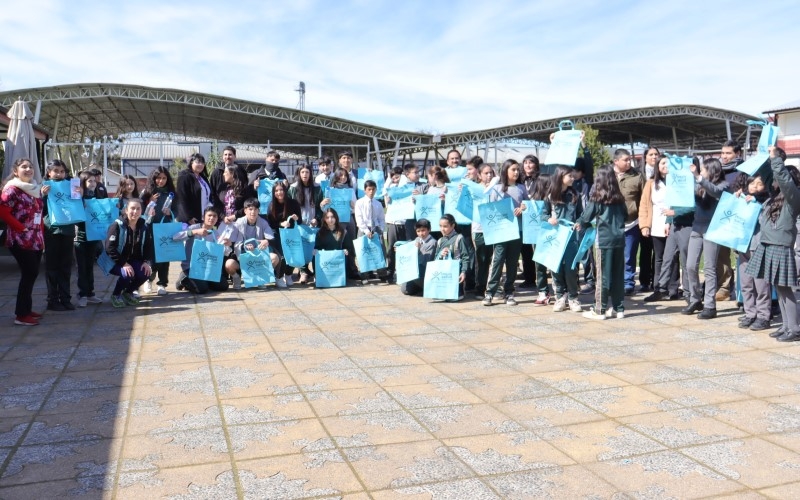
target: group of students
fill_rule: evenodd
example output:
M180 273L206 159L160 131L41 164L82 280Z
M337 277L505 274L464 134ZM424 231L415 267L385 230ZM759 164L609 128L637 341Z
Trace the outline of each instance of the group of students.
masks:
M798 280L794 252L800 203L800 172L784 163L785 156L779 148L770 149L771 161L752 176L744 174L726 176L718 159L694 160L691 168L696 182L694 208L676 208L666 205L668 159L652 147L645 152L643 169L632 168L629 151L616 150L613 162L594 171L587 148L573 166L556 166L549 175L540 173L539 159L529 154L521 164L508 159L497 172L477 156L466 162L464 179L481 186L486 203L510 198L518 223L532 200L541 202L541 224L568 224L574 229L564 249L560 267L553 271L532 259L536 247L519 238L487 246L480 217L465 225L445 210L435 229L427 218L385 220L393 188L411 184L412 195L438 195L443 204L449 189L465 189L463 183L451 183L447 172L462 165L458 150L448 151L446 167L430 166L424 182L415 163L391 169L380 194L374 180L364 181L360 199L351 153L341 152L336 170L330 158L320 159L317 177L308 165L301 165L291 186L279 166L279 154L270 151L265 165L249 174L235 162L235 149L229 146L223 152L223 162L207 176L204 157L195 153L174 183L168 169L159 166L152 172L140 197L135 178L123 176L116 196L120 215L109 227L105 242L87 241L84 224L52 225L47 215L47 198L51 182L68 182L66 165L56 159L47 165L48 184L36 185L29 162L18 161L3 190L1 215L8 225L6 241L22 272L16 310L16 324L35 325L42 316L32 310L30 292L45 248L49 310L73 310L69 286L74 248L78 271L78 307L102 302L94 293L94 263L101 252L110 258L110 273L119 276L110 300L116 308L139 303L138 290L167 294L169 262L155 262L153 224L176 221L183 225L171 238L187 243L177 288L199 293L242 287L238 259L242 252L267 251L279 288L291 287L295 271L283 258L279 230L301 224L318 229L314 250L343 250L347 258L347 278L360 285L377 278L390 284L395 278L397 244L412 241L418 250L419 278L401 284L401 292L410 295L424 294L425 266L432 260L450 258L459 261L459 301L470 291L487 307L498 301L516 306L515 285L521 256L523 286L537 289L535 305L553 305L553 310L580 312L589 319L624 318L624 298L631 293L629 234L634 226L642 242L648 239L653 248L652 291L645 302L680 299L680 287L688 304L681 312L705 319L716 317L717 265L723 247L703 238L722 192L726 190L764 205L749 251L737 256L744 314L739 325L756 331L771 326L771 293L774 288L784 325L771 335L782 341L800 340L793 288ZM198 240L214 241L226 247L219 281L189 278L192 244ZM359 272L353 241L379 235L387 266L374 272ZM596 227L594 250L582 261L587 286L579 288L578 270L572 266L585 227ZM85 199L108 197L96 170L80 171L80 196ZM335 209L330 195L333 189L350 189L350 203ZM314 270L308 263L296 269L300 283L312 283ZM585 311L578 297L589 290L595 293L594 305ZM266 211L259 200L261 182L271 186ZM699 259L703 255L705 284L699 282ZM350 209L349 223L342 224L340 211Z

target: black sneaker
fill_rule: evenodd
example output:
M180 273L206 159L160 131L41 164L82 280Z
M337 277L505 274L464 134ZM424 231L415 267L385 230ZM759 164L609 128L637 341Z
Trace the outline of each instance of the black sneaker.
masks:
M584 295L593 294L595 291L595 285L593 284L586 284L581 288L579 294Z
M688 304L687 307L686 307L681 310L681 314L688 315L694 314L694 313L702 310L704 305L700 302L693 302L695 303Z
M66 311L67 309L62 303L58 302L51 302L47 304L47 310L56 311Z
M756 321L756 317L750 317L744 316L746 317L741 318L738 325L739 328L748 328Z
M660 301L664 299L664 294L660 291L656 290L651 294L644 298L644 302L655 302Z
M753 331L759 331L767 329L771 326L769 321L764 319L758 318L751 324L749 329Z
M68 300L61 303L65 310L74 310L76 309L74 305L71 303L72 302Z
M704 308L703 309L697 316L698 319L702 319L704 320L716 318L717 314L717 313L716 309Z

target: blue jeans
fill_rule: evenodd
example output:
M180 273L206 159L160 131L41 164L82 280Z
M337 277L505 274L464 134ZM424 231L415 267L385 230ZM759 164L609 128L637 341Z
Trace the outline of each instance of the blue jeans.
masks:
M626 292L635 288L635 282L637 259L637 255L641 234L638 224L625 232L625 248L624 252L625 264L625 277L624 282Z

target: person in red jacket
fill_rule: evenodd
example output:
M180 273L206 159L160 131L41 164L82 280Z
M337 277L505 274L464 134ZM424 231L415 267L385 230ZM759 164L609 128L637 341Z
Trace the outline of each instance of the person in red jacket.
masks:
M18 288L15 310L15 325L36 326L42 316L32 310L32 290L38 274L44 246L44 241L42 220L43 202L41 198L41 185L34 179L34 169L29 159L18 159L12 166L13 173L7 180L0 196L0 215L8 226L6 243L20 268L21 276Z

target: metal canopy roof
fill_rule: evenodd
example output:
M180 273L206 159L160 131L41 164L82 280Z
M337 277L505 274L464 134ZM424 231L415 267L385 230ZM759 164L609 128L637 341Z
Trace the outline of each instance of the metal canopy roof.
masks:
M486 130L443 136L443 143L452 145L490 141L502 141L507 138L523 139L548 144L550 133L559 130L558 123L564 120L587 124L599 131L599 139L606 144L619 145L631 143L631 139L637 143L647 143L661 148L674 149L676 141L679 148L696 150L719 149L728 138L727 123L730 127L732 138L741 140L747 130L746 120L758 120L758 118L740 113L711 107L692 105L673 105L667 106L631 109L557 118Z
M373 150L375 137L382 152L393 151L398 141L401 148L424 149L432 145L432 137L424 134L393 130L308 112L237 99L180 90L116 84L88 83L0 92L0 106L10 107L19 96L30 103L42 101L39 125L57 135L57 142L83 142L86 137L100 138L107 135L159 133L247 144L317 144L369 144ZM686 149L718 149L728 137L728 125L732 137L741 141L747 130L746 121L759 118L728 110L694 105L674 105L607 112L551 119L485 130L443 135L435 147L441 148L467 144L521 140L549 144L549 134L558 129L558 123L563 119L589 124L598 130L601 142L614 144L648 143L661 147ZM312 155L316 148L304 152Z
M213 139L236 143L263 144L269 142L279 144L315 144L319 141L329 144L364 144L368 142L374 147L373 138L377 138L381 149L394 148L397 140L403 146L428 144L431 138L426 135L392 130L307 112L243 100L172 89L159 89L140 86L109 84L76 84L62 86L17 90L0 93L0 106L7 102L9 107L20 96L27 102L42 101L40 124L52 131L59 142L83 142L84 137L142 133L161 133Z

